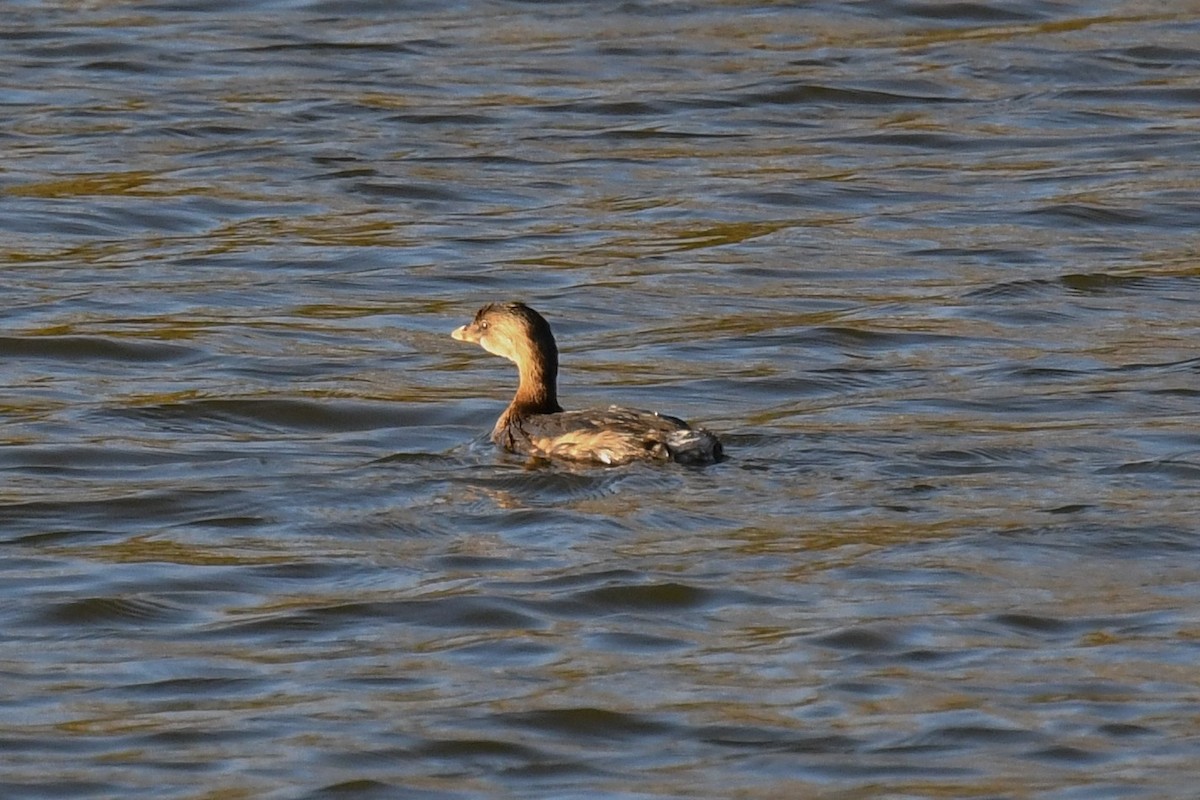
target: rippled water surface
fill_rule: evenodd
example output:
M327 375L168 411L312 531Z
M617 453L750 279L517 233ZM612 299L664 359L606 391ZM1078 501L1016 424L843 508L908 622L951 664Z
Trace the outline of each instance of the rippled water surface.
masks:
M1189 2L622 2L10 2L0 20L0 254L5 295L0 343L0 795L8 798L657 797L1151 798L1192 796L1200 753L1200 8ZM566 468L505 457L485 439L516 381L510 365L447 336L485 301L520 297L546 313L560 337L564 405L622 403L680 414L722 433L731 459L710 468Z

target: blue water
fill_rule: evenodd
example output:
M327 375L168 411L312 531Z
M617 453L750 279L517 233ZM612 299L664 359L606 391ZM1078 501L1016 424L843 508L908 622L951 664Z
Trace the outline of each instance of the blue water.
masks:
M0 260L6 297L0 352L0 796L16 798L950 797L1159 798L1193 794L1200 710L1198 373L1200 13L1189 4L864 2L766 3L15 3L0 17ZM560 340L563 406L626 404L682 416L720 433L731 458L711 468L533 465L495 451L486 436L516 385L511 365L448 337L486 301L521 298L546 314Z

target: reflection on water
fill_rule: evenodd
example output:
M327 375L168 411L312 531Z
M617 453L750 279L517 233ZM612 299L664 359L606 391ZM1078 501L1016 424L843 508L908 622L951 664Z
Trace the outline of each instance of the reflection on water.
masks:
M0 333L0 517L5 556L0 590L0 795L15 797L643 796L880 796L1162 797L1188 795L1196 756L1196 499L1200 474L1196 143L1200 18L1189 5L871 2L852 4L505 3L19 4L0 21L1 205L6 327ZM485 436L516 381L509 365L455 345L447 333L487 299L525 298L547 314L560 337L564 405L622 403L674 412L721 432L731 460L707 469L535 466L494 451Z

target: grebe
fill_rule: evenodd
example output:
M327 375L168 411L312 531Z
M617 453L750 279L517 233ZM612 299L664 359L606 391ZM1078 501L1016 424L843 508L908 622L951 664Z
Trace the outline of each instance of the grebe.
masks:
M675 461L688 464L714 463L722 458L722 447L715 435L670 416L619 407L566 412L558 404L556 386L558 350L548 322L537 312L522 303L489 304L480 309L472 322L451 332L455 340L477 343L489 352L516 363L520 380L515 396L494 427L491 438L498 445L511 452L541 457L615 465L638 461Z

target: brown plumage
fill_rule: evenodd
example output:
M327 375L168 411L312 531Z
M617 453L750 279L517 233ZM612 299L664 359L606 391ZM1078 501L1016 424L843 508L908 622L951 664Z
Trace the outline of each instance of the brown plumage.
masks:
M550 458L618 464L641 460L669 460L697 464L719 461L723 450L717 438L702 428L692 428L680 419L656 413L618 407L565 412L558 403L556 385L559 352L549 325L541 315L522 303L491 304L480 309L473 321L452 331L453 339L477 343L487 351L511 360L518 366L519 382L516 394L495 425L491 437L496 444L512 452Z

